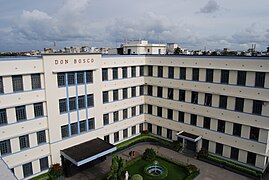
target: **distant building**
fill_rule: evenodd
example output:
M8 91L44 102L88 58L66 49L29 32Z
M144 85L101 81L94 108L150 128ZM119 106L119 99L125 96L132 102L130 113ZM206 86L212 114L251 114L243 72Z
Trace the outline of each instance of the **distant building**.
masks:
M180 49L182 48L177 45L179 44L173 43L167 43L166 48L166 53L169 54L174 54L174 50L179 47Z
M123 54L144 54L142 55L149 54L166 54L166 44L149 44L148 41L144 40L133 40L135 41L130 41L125 44L122 45L123 50Z

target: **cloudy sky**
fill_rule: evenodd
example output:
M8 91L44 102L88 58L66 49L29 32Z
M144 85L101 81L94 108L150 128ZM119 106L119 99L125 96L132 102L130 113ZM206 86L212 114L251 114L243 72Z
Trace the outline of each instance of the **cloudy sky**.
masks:
M164 42L172 42L179 43L182 47L190 49L222 49L225 47L236 50L245 50L255 43L258 50L265 50L269 42L269 0L198 0L86 0L0 0L0 51L16 51L43 50L44 47L53 47L54 40L58 49L69 46L115 47L126 40L145 39L153 43Z

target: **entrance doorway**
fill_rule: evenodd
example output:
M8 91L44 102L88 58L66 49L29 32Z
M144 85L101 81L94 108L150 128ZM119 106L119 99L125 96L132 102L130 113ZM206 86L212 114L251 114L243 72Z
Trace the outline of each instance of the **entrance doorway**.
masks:
M196 142L191 141L187 140L185 140L186 146L185 146L187 150L189 150L195 152L196 152L196 148L197 150L196 146Z

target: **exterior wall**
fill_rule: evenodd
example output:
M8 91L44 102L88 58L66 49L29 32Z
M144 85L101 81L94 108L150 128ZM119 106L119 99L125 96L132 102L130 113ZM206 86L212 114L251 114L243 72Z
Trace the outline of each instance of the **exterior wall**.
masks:
M167 138L167 131L172 129L172 136L170 140L177 140L176 132L185 131L200 136L204 139L209 140L209 153L216 153L216 142L223 144L223 150L222 157L230 159L231 147L239 148L238 162L262 170L267 167L269 128L268 120L269 112L268 100L269 76L269 61L258 58L254 60L235 58L194 57L158 56L102 56L98 54L63 54L59 55L45 55L41 58L15 59L0 60L0 73L4 86L4 93L0 95L0 109L6 109L7 119L7 124L0 125L0 141L10 140L12 153L1 155L3 159L14 172L18 179L24 179L22 165L32 162L33 175L26 178L27 179L47 171L41 171L39 160L44 157L48 157L49 165L56 163L61 163L59 151L98 137L103 138L108 137L110 143L117 144L140 134L140 125L143 124L143 129L148 129L148 123L152 124L152 133L157 135L157 126L162 127L161 137ZM59 112L59 99L82 96L94 94L94 106L64 113ZM93 70L93 83L69 85L58 87L57 80L57 74ZM67 125L71 128L71 124L94 117L95 123L94 129L68 137L62 138L61 127ZM24 91L18 92L13 92L12 75L22 75ZM27 121L16 121L16 107L23 105L26 107ZM264 88L255 87L255 72L266 72ZM247 71L246 86L237 86L237 70ZM31 81L31 74L40 74L41 88L32 90ZM26 149L20 150L19 136L29 135L30 146ZM254 100L258 100L263 102L261 115L252 114ZM35 117L34 104L42 102L44 113L42 117ZM230 70L229 84L221 84L221 70ZM243 112L235 111L236 98L245 98ZM46 131L46 142L41 144L37 143L37 131ZM213 82L206 82L206 68L214 69ZM220 95L227 96L227 109L219 109ZM259 128L259 135L257 140L250 140L251 127ZM249 151L256 154L255 166L248 164L247 158ZM234 123L242 124L241 136L233 135ZM212 101L211 106L205 106L206 93L212 94ZM193 68L199 68L199 81L193 81ZM218 120L225 121L225 132L219 132L218 126ZM102 72L104 68L108 68L108 81L102 81ZM180 78L180 67L186 67L186 80ZM211 117L209 129L204 128L204 117ZM198 92L197 104L192 103L192 91ZM179 90L185 90L185 101L179 101ZM103 103L103 91L108 91L109 97L108 103ZM157 97L157 87L163 87L163 98ZM103 125L103 115L109 113L109 121L107 125ZM128 77L123 79L122 67L128 67ZM197 115L197 122L195 126L191 124L191 114ZM169 66L174 67L174 78L169 78ZM158 66L163 66L163 77L158 77ZM113 80L113 68L118 68L118 78ZM184 112L184 123L178 120L179 112ZM148 65L153 66L153 77L148 75ZM113 90L118 90L118 100L113 101ZM119 120L114 122L113 115L117 110L119 114ZM173 98L169 100L168 89L173 88ZM123 99L123 88L128 89L128 97ZM162 117L157 116L157 106L162 108ZM173 111L172 119L168 119L168 108ZM148 95L148 85L152 85L152 96ZM140 66L144 66L144 76L140 76ZM144 85L144 95L140 95L140 85ZM148 114L148 104L152 105L152 114ZM154 55L159 47L154 47L150 50ZM132 77L132 69L135 65L136 69L135 77ZM136 88L136 95L132 97L132 87ZM128 112L128 117L124 118L123 113L126 108ZM136 107L136 114L132 115L132 107ZM198 150L203 146L200 140L197 146ZM127 128L128 136L124 137L123 132ZM140 105L143 105L144 112L140 113ZM114 133L120 134L118 139L114 138ZM135 50L143 55L144 50ZM132 134L132 126L136 131Z

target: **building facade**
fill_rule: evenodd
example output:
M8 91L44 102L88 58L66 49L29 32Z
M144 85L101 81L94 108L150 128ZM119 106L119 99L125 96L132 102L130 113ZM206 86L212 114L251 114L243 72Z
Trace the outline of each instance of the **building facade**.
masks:
M203 147L213 154L245 165L261 171L265 170L268 164L269 116L269 58L223 57L165 56L146 56L142 55L130 56L109 56L98 54L48 54L37 58L6 58L0 59L0 156L18 179L28 179L47 171L52 164L61 163L60 151L98 137L112 144L116 144L139 135L143 130L169 140L180 141L184 144L184 148L197 152Z

